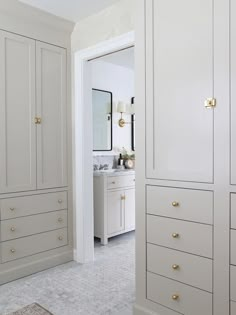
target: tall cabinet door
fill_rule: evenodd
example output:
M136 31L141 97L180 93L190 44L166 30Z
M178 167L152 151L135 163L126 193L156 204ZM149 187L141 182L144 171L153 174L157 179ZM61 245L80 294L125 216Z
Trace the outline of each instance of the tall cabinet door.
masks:
M125 229L129 230L131 229L135 229L135 189L128 189L126 190L125 191Z
M58 47L43 43L37 41L36 46L36 57L37 105L37 115L41 120L37 125L37 189L43 189L55 187L62 187L67 185L67 168L66 125L67 120L66 115L66 50Z
M124 226L124 209L125 195L123 191L109 191L107 197L107 231L108 235L110 235L123 231L125 227Z
M214 98L214 89L213 38L214 34L213 27L214 0L181 0L177 1L171 0L146 0L147 19L146 32L146 69L148 83L146 93L146 124L147 128L146 138L147 142L146 153L146 167L147 177L166 180L187 181L210 183L214 182L213 173L213 124L214 112L213 108L205 108L205 99Z
M32 190L36 189L36 133L34 121L35 113L35 41L27 38L6 32L0 31L0 193Z

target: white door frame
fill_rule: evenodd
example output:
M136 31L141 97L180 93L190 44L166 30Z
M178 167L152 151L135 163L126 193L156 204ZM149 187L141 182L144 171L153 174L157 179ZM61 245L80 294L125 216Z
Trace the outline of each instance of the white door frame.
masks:
M79 51L75 51L73 55L72 72L74 75L74 81L72 93L73 97L72 115L73 145L73 183L74 225L75 230L74 237L75 238L74 245L74 260L80 263L86 263L94 260L94 225L93 202L93 150L92 127L92 111L91 92L89 96L89 83L90 77L88 61L119 50L127 48L135 44L135 39L134 32L130 32L120 36L100 43L95 46Z

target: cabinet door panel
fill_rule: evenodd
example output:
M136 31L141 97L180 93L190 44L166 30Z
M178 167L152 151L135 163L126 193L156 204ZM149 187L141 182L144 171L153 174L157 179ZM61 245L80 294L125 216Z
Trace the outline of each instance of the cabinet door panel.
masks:
M125 228L126 230L135 229L135 189L130 189L125 191Z
M124 200L122 200L123 195L124 197L124 192L122 191L115 191L113 192L109 191L107 197L107 230L108 235L111 235L119 232L123 230L124 230Z
M36 134L34 122L35 110L35 41L24 37L1 31L0 32L0 192L10 192L32 190L36 188Z
M168 0L147 0L147 7L146 58L147 80L151 83L147 85L146 101L147 149L147 176L151 178L200 182L213 182L213 110L205 108L204 103L205 99L214 97L213 80L214 69L213 62L213 0L182 0L178 1Z
M37 42L36 51L37 65L36 69L37 81L37 116L41 117L42 120L40 125L37 125L37 188L42 189L56 187L62 187L67 185L67 161L66 134L66 50L58 47L39 42Z

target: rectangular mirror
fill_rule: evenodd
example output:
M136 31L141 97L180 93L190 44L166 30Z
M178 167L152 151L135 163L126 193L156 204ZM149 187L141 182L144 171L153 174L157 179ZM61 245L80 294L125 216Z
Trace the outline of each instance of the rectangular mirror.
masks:
M112 93L108 91L100 90L96 89L92 89L92 95L93 117L93 151L112 151Z

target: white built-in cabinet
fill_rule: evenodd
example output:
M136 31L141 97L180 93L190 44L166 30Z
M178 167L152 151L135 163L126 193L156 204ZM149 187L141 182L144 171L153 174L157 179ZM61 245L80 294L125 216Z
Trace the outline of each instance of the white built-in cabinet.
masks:
M136 299L134 310L135 315L155 314L160 315L235 315L236 309L236 137L236 6L233 0L137 0L138 16L136 35L136 124L141 127L137 129L136 166Z
M129 172L118 172L115 176L111 174L106 174L102 173L94 175L94 236L100 238L103 245L107 244L109 238L123 233L129 232L135 229L135 176L133 171Z
M67 262L73 259L72 248L72 237L71 194L68 174L70 169L70 145L68 139L70 123L68 119L70 111L68 92L70 67L68 67L70 40L69 30L72 30L72 24L50 15L45 14L18 2L12 1L9 8L6 2L7 20L4 20L2 11L0 10L0 134L0 284L4 283L59 264ZM26 13L23 20L21 12ZM36 17L40 15L40 22ZM15 34L18 29L20 34Z

